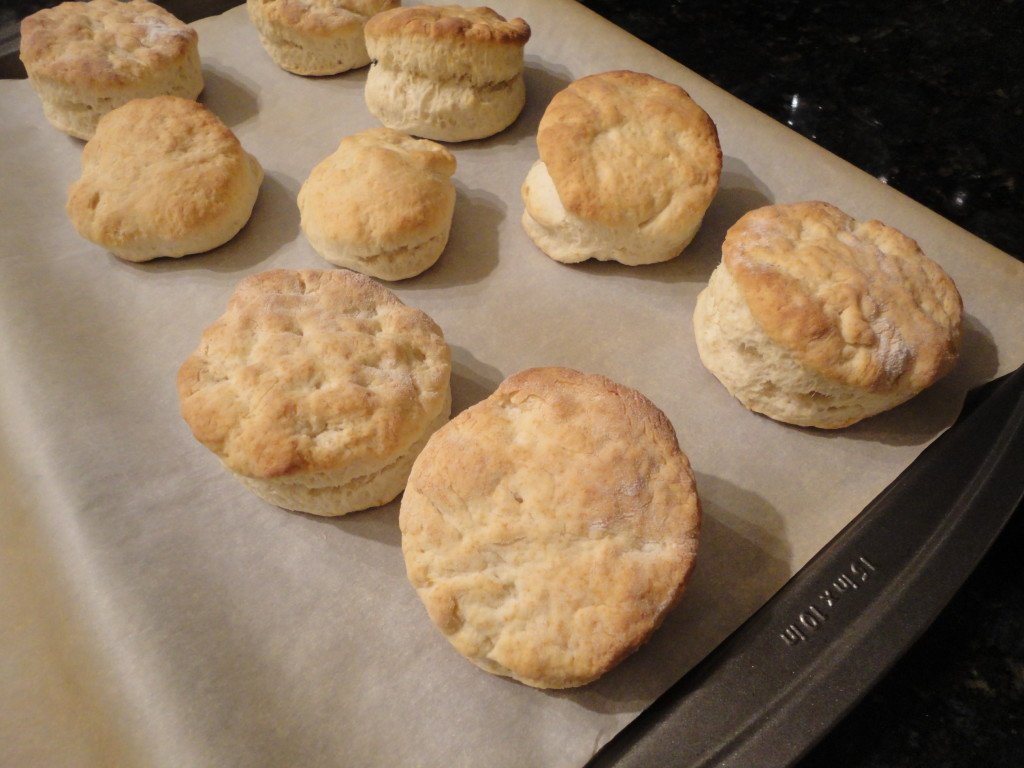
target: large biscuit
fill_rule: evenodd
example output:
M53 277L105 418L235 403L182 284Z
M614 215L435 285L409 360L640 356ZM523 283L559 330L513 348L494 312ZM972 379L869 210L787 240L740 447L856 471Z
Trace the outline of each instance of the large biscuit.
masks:
M137 262L165 256L176 257L208 251L232 239L249 219L264 175L258 160L245 152L234 133L206 108L194 101L171 95L131 101L102 117L96 133L83 149L81 178L70 187L66 209L77 232L123 259Z
M456 159L447 149L429 140L418 140L391 129L379 127L343 138L336 151L318 164L303 184L298 195L302 229L315 250L330 262L384 280L399 280L419 274L436 262L448 242L456 196L451 177L456 168Z
M378 14L367 23L365 31L367 49L374 62L369 72L365 92L367 107L386 126L418 136L443 141L463 141L487 137L507 128L514 121L526 103L523 76L523 49L530 36L530 28L521 18L507 20L489 8L467 8L451 5L398 8Z
M21 26L21 57L32 85L42 100L45 115L51 124L70 135L84 139L91 138L101 116L130 100L167 94L196 99L204 87L196 32L161 7L145 0L92 0L88 2L66 2L54 8L42 10L24 19Z
M764 207L746 214L728 231L723 247L723 259L696 303L694 325L699 352L704 365L748 408L789 424L827 428L843 427L903 403L947 373L956 362L960 345L962 301L953 282L909 237L877 221L857 221L831 205L818 201Z
M585 684L601 676L644 642L680 597L695 562L700 523L700 508L691 471L667 417L641 394L602 377L559 367L526 370L505 380L490 397L458 415L432 437L414 465L401 505L400 525L407 572L434 623L461 654L485 670L541 688L563 688Z
M681 88L649 75L624 70L593 75L575 81L553 97L541 120L537 135L539 157L521 188L525 207L522 222L527 233L546 254L560 262L575 263L589 259L612 260L631 265L661 262L677 256L694 237L719 186L722 158L716 127L705 111Z
M424 312L406 306L391 292L371 279L346 270L275 270L244 278L232 296L223 316L204 331L199 347L181 366L177 379L182 415L196 438L218 456L226 468L263 499L284 508L332 517L387 503L402 491L413 461L431 433L448 419L450 408L450 352L439 327Z
M397 7L400 0L247 0L248 13L259 34L262 45L274 61L285 70L299 75L314 76L332 75L365 66L371 62L364 41L364 27L367 19L379 12Z

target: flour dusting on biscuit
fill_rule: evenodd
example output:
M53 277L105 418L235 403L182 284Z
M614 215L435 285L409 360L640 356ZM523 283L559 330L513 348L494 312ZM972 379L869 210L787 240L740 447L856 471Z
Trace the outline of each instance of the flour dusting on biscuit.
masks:
M697 302L693 322L701 361L745 407L785 423L826 428L844 427L903 403L949 372L957 360L961 338L962 300L952 280L910 237L878 221L858 221L826 202L805 202L763 207L744 215L728 232L723 245L723 258Z
M32 86L41 98L46 119L56 128L78 138L90 139L103 115L133 99L169 94L195 100L204 87L196 31L159 6L144 0L91 0L87 2L66 2L28 16L22 21L20 55Z

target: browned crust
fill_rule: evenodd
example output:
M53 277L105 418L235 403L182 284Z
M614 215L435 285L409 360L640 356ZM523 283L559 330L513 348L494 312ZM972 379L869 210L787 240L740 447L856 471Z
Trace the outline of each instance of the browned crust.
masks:
M685 209L702 213L717 191L721 170L722 156L715 123L682 88L646 74L627 71L612 71L579 78L553 97L542 118L537 133L538 150L566 210L582 219L611 226L643 225L667 207L676 195L685 195Z
M159 68L172 67L184 60L197 45L197 33L166 10L146 0L132 0L124 4L113 0L91 0L91 2L67 2L52 8L39 11L25 18L21 25L21 59L30 75L86 88L111 88L133 83Z
M218 455L228 468L246 477L267 478L326 473L351 467L374 471L410 447L438 416L446 403L451 356L439 327L426 314L403 304L393 293L371 279L346 270L277 270L255 274L243 280L230 298L224 315L204 331L199 347L182 365L176 378L182 414L197 439Z
M377 14L366 23L365 33L368 38L377 38L389 36L419 36L439 40L464 40L477 43L517 46L523 47L529 39L531 32L529 25L521 18L506 19L488 7L469 8L455 5L443 6L421 6L397 8Z
M723 263L736 281L755 319L771 340L794 354L803 364L835 381L877 392L898 389L921 391L950 370L958 357L963 303L953 281L937 264L926 257L914 240L878 221L859 222L828 203L813 201L764 207L746 214L728 231L723 247Z

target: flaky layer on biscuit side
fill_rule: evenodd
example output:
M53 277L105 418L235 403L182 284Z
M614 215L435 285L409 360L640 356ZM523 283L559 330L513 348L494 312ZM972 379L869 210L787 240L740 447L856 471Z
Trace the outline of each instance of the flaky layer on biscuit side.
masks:
M525 104L525 84L521 75L504 82L477 87L466 81L455 80L441 81L386 67L380 63L372 65L367 76L365 97L368 110L388 127L428 139L453 142L482 139L502 131L515 121Z
M459 6L417 6L386 11L373 17L366 25L366 41L371 58L391 69L440 81L461 80L478 87L509 81L523 72L523 49L530 36L530 27L521 19L506 20L489 8L467 8Z
M340 472L336 478L321 473L313 479L301 476L287 476L280 478L255 478L233 473L240 482L265 501L288 510L328 517L335 517L383 505L392 501L403 491L415 460L433 433L448 421L451 407L451 397L449 389L442 410L417 441L401 454L374 471L353 477L349 471Z
M408 577L423 601L431 620L461 654L484 670L542 688L571 688L597 679L646 641L681 595L694 564L700 529L700 507L691 471L666 416L641 394L603 378L561 368L527 370L506 379L492 396L462 412L432 437L415 463L403 498L399 520Z
M367 19L377 12L398 6L396 0L268 0L247 0L248 14L258 32L264 48L278 66L292 73L307 76L322 76L336 74L365 66L371 61L366 48L363 30Z
M827 378L802 364L793 354L773 342L758 325L727 268L720 264L711 275L708 287L698 295L693 321L698 351L703 364L746 408L782 422L802 426L832 429L841 428L895 407L914 396L915 390L898 389L890 392L874 393Z
M692 241L700 227L704 216L691 216L689 229L680 225L681 212L674 206L668 206L650 221L638 226L612 226L584 220L565 209L543 162L538 159L531 168L521 190L525 207L522 219L524 229L536 245L551 258L562 263L577 263L591 259L602 261L615 261L628 265L640 265L657 263L673 259ZM664 226L664 219L673 219L673 227Z

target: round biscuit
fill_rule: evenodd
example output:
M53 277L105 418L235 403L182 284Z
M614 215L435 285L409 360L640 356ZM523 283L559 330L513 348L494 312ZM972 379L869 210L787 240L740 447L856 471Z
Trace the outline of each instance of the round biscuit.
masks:
M276 64L286 71L305 76L320 76L331 75L366 66L370 61L364 38L364 27L368 19L377 13L397 7L400 0L247 0L248 15L259 33L261 44Z
M455 157L445 148L429 140L417 140L387 127L360 132L342 139L336 151L315 166L297 194L302 229L317 252L330 262L383 280L400 280L419 274L435 263L446 246L454 212L456 193L451 177L457 167Z
M82 153L80 178L70 187L66 210L78 233L125 260L138 262L160 257L176 257L208 251L232 239L250 218L264 174L258 160L246 153L235 135L219 118L198 102L173 96L133 100L105 115Z
M537 245L555 260L572 263L591 258L635 265L665 261L678 255L692 241L719 186L722 158L716 127L710 117L682 88L646 74L627 71L612 71L579 78L553 97L538 126L537 143L540 160L523 184L524 226Z
M20 56L32 85L42 99L45 116L56 128L78 138L90 139L102 115L133 99L164 95L196 99L204 87L196 32L163 8L146 0L91 0L87 2L65 2L53 8L40 10L22 20Z
M427 5L389 10L374 16L365 27L366 46L373 63L367 77L365 98L368 110L385 125L421 137L442 141L464 141L489 137L512 125L525 104L525 84L523 78L523 49L531 34L528 24L522 19L507 20L489 8Z
M431 432L447 420L450 407L450 352L440 329L425 313L407 306L375 280L346 270L275 270L244 278L231 297L224 315L204 331L198 349L182 364L176 380L182 415L196 439L218 456L226 468L261 497L284 508L332 517L385 503L400 494L413 459Z
M906 235L878 221L857 221L831 204L813 201L763 207L745 215L728 231L723 246L723 259L698 299L693 322L702 363L748 408L789 424L838 429L901 404L945 375L955 364L961 342L962 300L951 278Z
M695 562L700 526L700 507L690 466L665 415L640 393L601 377L563 368L526 369L504 381L490 397L464 411L433 435L416 461L403 498L399 519L407 573L434 623L460 653L484 670L542 688L567 688L596 680L646 641L680 597Z

